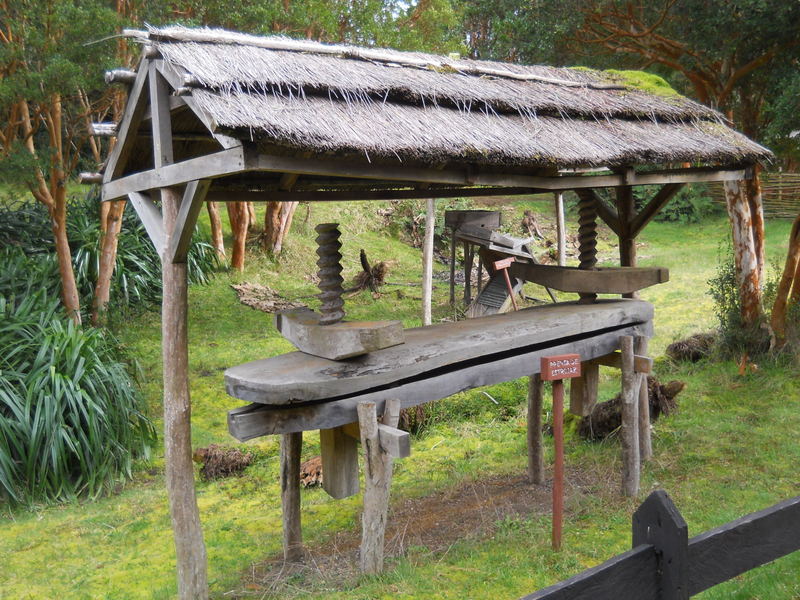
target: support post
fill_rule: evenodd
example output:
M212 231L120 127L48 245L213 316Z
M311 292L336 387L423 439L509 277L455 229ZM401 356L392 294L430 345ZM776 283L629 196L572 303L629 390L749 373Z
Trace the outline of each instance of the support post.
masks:
M621 336L619 340L622 360L621 368L622 374L621 439L622 453L622 493L626 496L633 497L637 495L639 488L640 466L639 438L638 429L638 408L640 381L639 376L634 369L634 361L633 340L632 336Z
M594 268L597 262L597 253L596 249L597 243L597 211L592 190L588 189L575 190L579 197L579 260L579 269L590 270ZM597 293L581 293L580 297L582 303L590 303L596 301Z
M570 412L579 416L585 416L589 415L597 402L598 395L599 375L599 364L593 361L587 361L582 364L581 371L581 377L572 379L570 383Z
M557 551L561 550L562 541L563 519L564 471L563 411L564 389L563 381L559 379L552 382L553 390L553 425L554 447L555 452L553 486L553 504L552 548Z
M451 234L450 261L450 270L449 301L451 306L454 306L455 302L455 272L456 250L455 228L451 228L450 232Z
M643 463L652 459L652 449L650 416L649 393L647 375L642 373L638 397L638 423L639 443L640 461ZM644 336L636 335L634 341L634 351L637 356L646 356L648 348L648 339Z
M632 223L636 216L635 202L633 194L633 188L629 186L616 187L616 201L620 232L618 237L619 245L620 266L625 267L636 267L636 254L635 235L631 229ZM635 292L621 295L627 298L634 298L639 295Z
M473 250L472 245L468 242L464 240L464 264L465 274L464 303L468 306L471 302L472 299L471 294L471 276L473 264Z
M357 407L361 440L364 456L364 478L365 482L364 505L362 516L362 539L360 549L360 570L366 574L377 574L383 570L384 552L384 538L387 519L393 461L392 456L381 448L378 422L375 403L370 401L361 401ZM400 404L398 399L386 400L386 405L383 424L392 427L397 427Z
M528 381L527 432L528 460L528 476L531 483L539 485L544 482L544 467L542 437L542 419L543 385L540 374L536 373L530 376Z
M429 197L426 201L425 235L423 249L423 279L422 294L423 316L423 326L431 325L432 319L432 280L433 258L434 233L435 225L435 199Z
M558 266L566 266L566 238L565 215L563 197L563 192L554 192L556 220L557 238L557 254Z
M284 560L288 562L299 562L303 556L301 520L300 471L303 432L294 432L281 435L280 446L280 479L283 526L283 544Z

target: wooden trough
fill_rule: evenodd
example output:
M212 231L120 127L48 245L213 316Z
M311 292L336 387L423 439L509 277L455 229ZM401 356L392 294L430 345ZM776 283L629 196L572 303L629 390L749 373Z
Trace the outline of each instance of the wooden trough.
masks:
M272 434L283 434L281 480L284 517L284 548L287 559L300 557L299 460L303 431L320 429L324 489L337 499L359 492L357 441L371 431L378 446L366 444L364 452L379 452L365 463L364 536L362 543L362 568L368 571L381 569L373 554L382 551L392 459L408 455L408 434L395 429L398 410L443 398L462 391L538 374L542 356L563 353L580 353L589 379L574 388L584 390L596 384L597 364L622 365L631 407L635 408L641 383L636 369L650 368L647 360L633 361L631 339L637 339L641 349L652 334L653 306L634 299L608 299L589 304L568 302L525 309L517 312L406 330L405 343L347 360L335 361L296 352L234 366L225 371L225 388L230 395L252 403L228 412L229 433L241 441ZM529 460L541 460L541 427L529 419L529 444L539 450L529 450ZM632 454L622 455L627 479L634 477L638 487L638 448L634 465ZM636 412L632 411L628 438L638 439ZM630 362L614 353L627 346ZM381 477L369 476L375 464L380 463ZM585 408L573 396L572 409L583 412ZM377 422L377 415L385 415L382 423Z

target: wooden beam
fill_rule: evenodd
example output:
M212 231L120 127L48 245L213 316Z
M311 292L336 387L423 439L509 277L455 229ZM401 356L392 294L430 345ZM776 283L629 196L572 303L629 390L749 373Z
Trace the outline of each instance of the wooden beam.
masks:
M622 354L618 351L613 353L596 358L591 361L596 364L621 369L622 367ZM643 355L634 354L634 369L635 373L652 374L653 359ZM646 340L642 335L642 339Z
M104 76L105 83L109 85L118 83L130 86L134 84L137 77L137 73L129 69L117 68L106 72Z
M144 226L147 233L157 252L160 256L164 250L165 242L165 233L161 211L152 201L148 195L137 192L132 192L128 194L128 198Z
M406 189L362 190L330 190L308 191L304 190L284 192L275 190L253 191L228 190L216 188L211 190L207 197L207 201L226 202L307 201L324 202L413 199L495 196L529 195L546 191L530 188L480 187L476 188L456 187L430 188L424 189L410 188Z
M297 562L303 558L301 518L300 472L302 445L302 432L282 434L280 442L280 477L284 560L290 562Z
M173 163L174 159L173 151L171 117L169 105L169 90L167 82L156 70L155 65L151 63L149 67L149 80L151 115L151 124L153 135L153 147L154 165L156 171L165 166Z
M332 497L336 499L343 499L356 494L359 490L358 457L357 442L343 431L342 427L320 429L320 449L323 472L323 489Z
M164 166L160 168L137 173L105 183L103 187L103 201L108 201L120 198L132 192L139 192L156 188L177 186L186 184L190 181L201 179L211 179L241 172L245 170L244 150L240 147L230 149Z
M516 262L509 267L511 276L561 291L577 293L599 293L620 294L629 293L664 282L669 281L669 270L662 268L607 267L588 269L581 269L577 267L563 267Z
M668 183L661 188L657 193L639 213L630 224L629 232L633 238L637 237L644 228L655 216L674 196L686 183Z
M605 202L594 190L590 190L595 206L597 214L612 231L619 236L621 231L621 226L620 219L616 210Z
M527 439L528 461L528 478L531 483L538 485L544 483L544 455L542 441L542 416L543 394L543 384L539 372L529 376L528 381L527 412Z
M169 105L171 113L187 107L187 105L182 98L176 96L170 95L169 98ZM142 122L147 122L152 118L151 109L149 106L145 110L142 118Z
M170 238L170 245L168 253L168 257L173 263L186 262L188 252L197 219L211 181L207 179L195 180L188 183L184 192L179 212L176 220L175 227Z
M640 461L638 423L638 408L639 390L641 383L640 375L635 372L634 363L633 336L620 336L619 341L621 353L621 377L622 381L621 402L621 422L620 438L622 453L622 492L625 496L634 497L638 494L640 479Z
M103 181L106 183L119 177L123 173L135 141L136 133L147 105L148 95L145 91L145 85L148 79L148 61L144 59L140 62L136 78L129 93L124 113L119 123L117 138L117 142L112 149L107 161ZM118 195L117 198L123 197L125 193Z
M117 123L111 122L92 122L89 126L89 132L91 136L106 137L112 137L117 135Z

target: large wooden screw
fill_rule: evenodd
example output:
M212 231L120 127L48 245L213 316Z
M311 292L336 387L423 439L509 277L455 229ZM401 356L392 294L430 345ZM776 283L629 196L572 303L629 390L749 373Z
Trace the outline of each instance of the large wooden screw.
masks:
M316 226L315 230L318 234L316 241L318 245L316 252L319 257L317 264L319 268L318 275L320 280L318 286L321 291L320 298L322 302L320 310L321 314L319 325L327 325L339 322L344 318L345 314L343 309L344 301L342 297L344 292L342 285L343 281L341 274L342 270L341 262L342 256L339 251L342 245L339 239L341 234L338 228L338 223L324 223Z

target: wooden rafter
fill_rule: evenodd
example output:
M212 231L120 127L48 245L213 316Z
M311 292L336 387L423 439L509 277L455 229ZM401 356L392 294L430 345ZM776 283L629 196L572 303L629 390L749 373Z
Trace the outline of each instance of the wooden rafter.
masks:
M658 192L639 213L632 221L630 225L630 232L633 237L637 237L643 229L654 217L674 196L685 184L683 183L668 183L661 188Z
M192 181L188 183L184 192L181 204L174 228L170 236L170 243L168 251L168 259L175 263L186 262L187 255L195 225L211 181L206 179Z
M149 237L159 255L163 252L165 244L165 233L161 211L153 202L147 194L136 192L132 192L128 194L128 199L142 222Z
M148 79L148 59L142 59L134 82L129 93L128 101L117 131L117 142L114 146L109 156L103 179L104 184L116 179L122 174L136 139L136 132L141 121L147 106L147 93L145 93L145 85ZM116 198L124 197L124 193Z

